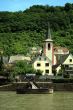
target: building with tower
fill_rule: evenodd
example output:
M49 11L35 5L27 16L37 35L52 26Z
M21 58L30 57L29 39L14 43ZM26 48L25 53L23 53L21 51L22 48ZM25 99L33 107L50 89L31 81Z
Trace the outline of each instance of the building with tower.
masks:
M53 58L53 40L51 38L50 28L48 28L48 30L47 39L43 41L43 46L41 54L35 57L35 59L33 59L33 65L34 69L39 70L41 70L43 75L47 74L48 75L53 75L52 72Z
M54 46L53 45L53 41L51 37L51 34L50 29L48 26L48 31L47 38L45 41L44 39L43 46L41 54L37 55L33 60L33 65L34 69L39 70L41 70L43 75L47 74L48 75L53 75L52 69L53 70L54 68L57 73L58 74L61 69L62 64L65 68L65 71L68 72L72 73L73 71L73 55L70 54L68 49L64 47L56 46L58 47Z

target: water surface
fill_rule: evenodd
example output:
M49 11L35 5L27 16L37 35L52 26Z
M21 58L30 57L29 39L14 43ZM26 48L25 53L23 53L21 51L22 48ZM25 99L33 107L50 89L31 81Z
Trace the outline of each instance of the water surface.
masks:
M21 95L14 93L16 92L0 92L0 110L73 110L73 93L71 92L56 92L52 94L25 94L23 95L19 94Z

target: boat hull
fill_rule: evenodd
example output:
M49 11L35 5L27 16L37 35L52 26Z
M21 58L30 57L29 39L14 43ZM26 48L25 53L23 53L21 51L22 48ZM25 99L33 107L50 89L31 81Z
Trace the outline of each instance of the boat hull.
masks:
M47 88L43 89L17 89L16 92L18 94L40 94L45 93L43 94L49 93L49 89L45 89Z

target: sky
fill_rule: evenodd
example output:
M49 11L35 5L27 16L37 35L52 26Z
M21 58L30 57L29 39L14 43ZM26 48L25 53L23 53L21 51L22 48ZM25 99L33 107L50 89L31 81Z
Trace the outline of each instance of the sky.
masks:
M12 11L12 12L16 11L20 11L21 10L22 11L30 7L30 6L37 5L43 5L56 6L64 6L66 2L67 3L73 3L73 0L0 0L0 11Z

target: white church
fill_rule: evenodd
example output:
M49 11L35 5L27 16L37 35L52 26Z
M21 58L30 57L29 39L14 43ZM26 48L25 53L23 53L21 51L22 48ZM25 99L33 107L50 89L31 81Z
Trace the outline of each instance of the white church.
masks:
M50 28L48 31L48 35L46 40L44 40L43 44L43 48L41 54L38 55L33 61L33 65L34 69L39 70L43 71L42 72L42 75L46 75L45 74L49 75L53 75L52 72L52 66L54 62L53 63L54 58L53 53L53 40L51 39Z

